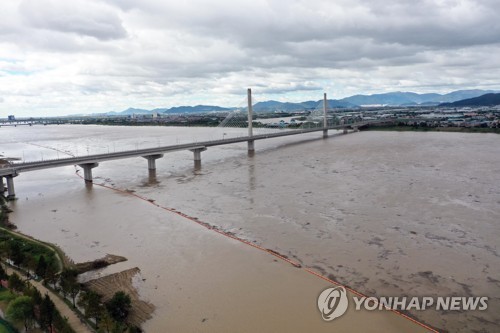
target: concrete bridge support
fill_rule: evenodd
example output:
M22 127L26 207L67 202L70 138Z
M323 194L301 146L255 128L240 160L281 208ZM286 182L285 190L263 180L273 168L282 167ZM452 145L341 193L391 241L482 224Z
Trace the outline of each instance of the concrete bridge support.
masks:
M94 182L93 181L92 173L92 169L98 166L100 164L96 163L85 163L87 164L82 164L78 165L84 170L84 178L85 182L90 183Z
M14 179L15 175L7 175L9 176L5 176L7 184L7 198L13 199L14 197L15 199L15 191L13 177ZM3 181L2 183L2 188L3 186Z
M189 149L194 153L194 159L195 163L197 162L201 162L201 152L206 151L207 149L206 147L202 147L202 148Z
M161 154L154 154L156 155L141 156L146 159L147 159L148 163L148 170L156 170L156 162L155 164L156 159L162 158L165 155Z
M347 134L348 132L348 131L347 127L344 127L343 130L343 134Z

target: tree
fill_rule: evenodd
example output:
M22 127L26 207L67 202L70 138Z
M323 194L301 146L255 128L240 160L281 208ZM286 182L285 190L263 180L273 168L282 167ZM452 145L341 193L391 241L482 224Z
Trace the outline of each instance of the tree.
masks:
M24 293L25 296L27 296L31 297L35 306L37 306L41 304L43 299L39 290L36 288L30 285L27 285L23 293Z
M131 300L129 295L122 291L120 291L115 293L113 297L106 303L106 307L108 311L112 318L118 322L124 322L129 314L131 307Z
M57 269L55 266L54 262L50 262L47 267L46 270L45 274L45 278L44 282L48 283L52 283L54 289L56 289L56 285L58 278L57 273Z
M56 313L55 305L54 304L48 295L46 294L43 299L40 305L40 320L39 318L40 327L45 330L51 330L54 320Z
M75 280L75 281L71 283L69 293L72 299L73 305L73 307L76 307L76 297L79 293L81 289L81 287L79 283Z
M24 254L22 253L21 246L18 241L12 240L10 241L9 242L9 247L8 252L10 260L15 264L13 265L19 266L21 265L24 259Z
M34 273L37 266L37 261L33 256L29 255L27 256L25 256L23 260L23 264L25 267L27 272L26 273L26 274L28 278L30 277L32 272Z
M60 278L60 282L63 293L65 297L68 293L72 298L73 302L73 306L76 307L76 297L81 289L77 279L78 272L73 269L65 269L61 274Z
M37 265L35 269L35 274L40 277L45 279L46 275L47 268L48 266L44 256L42 254L39 258Z
M73 330L69 324L68 319L67 317L62 317L58 312L54 318L54 322L53 325L55 329L53 330L59 333L75 333L75 331Z
M3 280L8 279L8 276L2 265L0 265L0 280Z
M25 286L25 284L17 273L13 272L9 278L8 282L9 288L13 290L18 292L22 292L24 290Z
M101 301L102 296L97 293L90 290L83 292L78 303L84 310L86 318L90 318L94 319L96 324L96 328L98 327L99 319L104 310L102 306Z
M31 297L27 296L20 296L15 299L9 303L6 314L8 319L14 321L19 322L23 322L26 331L32 326L34 318L34 305Z
M109 311L103 311L99 321L99 328L98 332L109 333L113 332L112 331L115 326L115 322L108 312Z

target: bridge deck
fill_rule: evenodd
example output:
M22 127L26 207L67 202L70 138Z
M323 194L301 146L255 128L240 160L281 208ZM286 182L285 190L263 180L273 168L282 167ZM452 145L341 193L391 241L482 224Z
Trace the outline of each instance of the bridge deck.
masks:
M208 147L266 139L287 136L316 132L323 131L326 129L330 130L341 129L353 126L360 127L374 122L361 122L359 123L333 126L326 128L322 127L316 128L292 130L275 133L264 134L223 139L219 140L214 140L184 144L179 144L166 146L125 151L74 157L37 161L17 163L13 163L6 167L0 169L0 176L15 175L21 172L31 171L66 166L101 162L103 161L160 154L185 150L189 150Z

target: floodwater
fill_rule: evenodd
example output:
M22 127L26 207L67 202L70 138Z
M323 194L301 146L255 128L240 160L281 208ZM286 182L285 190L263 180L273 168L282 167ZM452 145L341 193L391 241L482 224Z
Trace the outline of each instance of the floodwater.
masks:
M131 191L164 207L170 207L284 255L321 274L370 296L486 296L490 297L487 311L412 311L411 315L437 328L454 332L495 331L500 323L500 225L500 136L495 134L363 132L320 139L322 132L256 142L256 154L248 157L245 143L211 148L202 154L202 169L193 169L192 152L170 153L158 161L156 177L148 176L146 159L138 158L104 162L93 171L95 182ZM323 322L316 306L316 298L329 283L263 252L215 233L179 216L130 195L97 186L85 187L72 166L20 174L15 180L18 200L12 204L11 220L22 232L59 245L76 262L95 259L107 253L125 256L130 260L104 270L102 274L138 266L142 276L136 282L142 296L157 307L154 317L143 325L147 332L236 332L373 331L419 331L419 327L394 314L348 310L348 314L331 322ZM204 128L65 126L1 128L0 155L30 160L62 157L64 153L82 155L244 135L245 129L208 129Z

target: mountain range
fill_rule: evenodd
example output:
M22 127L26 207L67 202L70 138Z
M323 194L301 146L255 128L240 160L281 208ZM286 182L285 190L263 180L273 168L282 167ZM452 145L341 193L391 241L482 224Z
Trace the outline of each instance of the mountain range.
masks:
M497 91L487 90L459 90L445 94L429 93L421 94L410 92L392 92L380 94L366 95L356 95L337 100L333 99L328 101L328 108L353 108L370 105L391 106L435 106L440 105L447 106L456 106L449 103L453 103L464 100L471 99L490 94L497 95ZM236 108L207 105L197 105L195 106L181 106L169 108L158 108L151 110L133 108L129 108L120 112L108 112L107 115L122 115L159 113L164 114L202 113L214 111L226 111L233 110ZM255 112L276 111L292 111L308 109L313 109L322 107L322 100L314 101L307 101L296 103L286 102L282 102L270 100L256 103L253 108ZM476 99L473 103L482 102ZM463 106L459 104L457 106Z
M500 105L500 93L489 93L476 97L462 100L450 103L444 103L439 106L461 107L468 106L491 106Z

